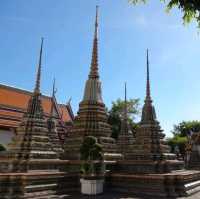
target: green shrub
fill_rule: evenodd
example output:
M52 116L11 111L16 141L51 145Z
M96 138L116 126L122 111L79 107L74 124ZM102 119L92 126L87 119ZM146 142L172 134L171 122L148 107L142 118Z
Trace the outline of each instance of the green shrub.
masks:
M6 147L2 144L0 144L0 151L6 151Z
M80 149L81 159L82 160L84 161L82 165L81 166L81 173L85 175L92 174L100 174L102 173L103 163L102 159L103 161L102 145L101 145L98 143L96 138L92 136L87 136L84 140L82 144Z

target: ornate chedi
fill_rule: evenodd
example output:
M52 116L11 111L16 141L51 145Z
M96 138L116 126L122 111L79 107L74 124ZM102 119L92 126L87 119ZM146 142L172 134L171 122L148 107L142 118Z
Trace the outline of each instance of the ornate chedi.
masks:
M15 161L15 165L11 163L8 169L11 169L11 171L22 172L30 170L38 169L36 164L39 163L35 160L43 161L41 160L58 159L58 155L53 149L48 134L48 130L46 121L44 118L41 102L40 84L41 72L42 53L43 47L43 38L42 40L37 75L35 88L32 96L29 101L27 111L24 116L20 125L17 130L17 134L13 138L11 142L8 147L8 152L5 153L10 159ZM1 171L5 173L5 170Z
M8 151L0 153L0 196L2 199L7 198L11 199L22 198L47 198L55 196L57 199L57 191L62 189L62 183L57 183L67 177L65 172L59 172L67 162L63 160L59 160L60 147L54 143L58 140L57 134L52 135L55 131L48 132L47 122L44 118L43 110L41 104L40 82L41 72L42 52L43 44L43 40L42 38L38 70L35 88L32 96L28 104L27 112L25 113L21 123L17 130L17 134L9 145ZM65 189L69 186L65 183ZM76 184L76 181L71 182Z
M183 168L183 162L176 160L176 155L169 153L169 147L165 144L163 138L166 136L162 132L161 128L158 121L157 121L155 109L152 103L150 88L149 69L149 64L148 49L147 52L147 75L146 92L146 96L144 105L142 111L142 115L141 120L136 131L135 140L133 146L133 150L131 154L128 154L128 160L134 160L139 166L135 165L135 171L131 165L132 172L146 173L150 172L155 173L159 172L161 173L170 171L172 169L176 169Z
M142 114L141 121L140 120L139 126L136 132L136 140L134 148L135 148L135 157L136 159L153 160L160 160L164 158L164 156L171 159L175 159L175 155L173 154L169 154L169 147L164 143L163 139L166 135L161 132L164 130L162 130L156 117L156 114L155 109L152 103L150 88L149 68L149 64L148 49L147 51L147 73L146 92L146 96L144 105L142 110Z
M110 126L107 122L107 116L105 108L105 104L103 103L101 89L101 83L99 79L98 62L98 36L97 38L98 30L98 6L96 12L95 31L93 45L92 59L90 71L88 79L86 82L83 100L79 105L79 110L77 115L74 121L74 125L68 137L66 137L65 148L65 154L67 159L80 159L80 147L85 136L94 136L99 139L97 141L103 145L104 154L109 153L115 152L116 148L114 139L110 138L111 130Z
M127 95L126 82L125 85L125 105L124 110L121 121L121 129L117 140L117 144L119 152L122 154L124 160L125 159L127 158L129 154L132 154L133 150L134 137L132 132L130 128L130 126L128 120L127 99Z
M48 133L49 137L52 144L52 146L53 150L57 152L59 154L61 154L63 151L62 146L61 148L62 144L58 136L57 127L56 122L53 115L54 101L55 99L56 101L55 96L56 91L55 88L55 80L54 78L53 89L51 101L51 107L50 116L48 120L47 119Z
M115 169L111 172L108 184L112 190L119 190L122 192L133 192L134 194L152 196L165 197L167 196L174 197L186 195L199 191L200 181L200 171L190 171L184 170L182 161L177 160L175 154L170 154L168 148L163 141L164 135L156 118L156 114L152 102L150 92L149 67L148 50L147 52L147 80L145 104L144 104L142 112L142 117L137 130L132 152L125 156L126 158L117 162Z

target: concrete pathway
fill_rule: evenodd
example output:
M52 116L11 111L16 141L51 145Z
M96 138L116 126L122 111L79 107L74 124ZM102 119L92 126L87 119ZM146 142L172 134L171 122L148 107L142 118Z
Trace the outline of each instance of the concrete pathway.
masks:
M158 199L160 198L144 197L135 197L130 194L131 195L126 194L114 193L106 193L102 195L94 196L85 196L78 194L73 193L66 196L62 198L67 199ZM200 192L191 196L185 197L181 197L175 199L200 199ZM172 199L170 198L165 198L168 199Z

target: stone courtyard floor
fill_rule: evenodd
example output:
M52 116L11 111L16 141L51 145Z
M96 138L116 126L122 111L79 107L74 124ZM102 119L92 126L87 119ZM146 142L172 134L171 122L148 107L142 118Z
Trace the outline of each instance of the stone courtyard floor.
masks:
M157 197L158 198L152 197L135 197L132 195L116 193L106 193L101 195L95 196L85 196L78 194L77 194L71 193L73 194L69 194L69 195L64 197L64 199L160 199ZM200 199L200 193L197 193L191 196L185 197L179 197L176 199ZM167 198L165 199L169 199L171 198Z

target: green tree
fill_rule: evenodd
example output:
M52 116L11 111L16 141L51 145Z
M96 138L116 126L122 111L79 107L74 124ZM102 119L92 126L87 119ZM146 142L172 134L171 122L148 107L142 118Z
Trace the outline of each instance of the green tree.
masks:
M175 153L175 147L178 147L181 155L182 155L183 158L185 155L185 147L187 142L187 138L186 136L182 137L179 135L174 135L174 137L170 138L167 139L167 143L171 148L171 152L174 153Z
M189 23L193 20L196 20L198 24L199 28L200 26L200 1L198 0L169 0L168 2L167 0L166 10L168 11L175 7L178 7L183 13L183 18L184 24ZM149 0L130 0L128 1L135 5L139 3L145 3ZM166 3L166 0L160 0L161 2Z
M173 134L175 135L179 135L180 137L184 137L188 135L189 134L191 133L189 132L199 132L200 130L200 121L184 121L178 124L179 125L174 125L174 127L172 131Z
M125 105L125 101L120 99L118 99L114 102L112 102L112 106L110 110L108 112L108 122L111 126L112 130L112 136L113 138L117 138L120 131L121 125L121 119L124 113ZM139 99L131 99L127 100L127 115L130 126L130 127L132 130L132 132L134 132L137 126L134 121L136 117L140 114L139 103Z
M187 141L187 136L192 132L200 132L200 121L184 121L178 124L179 125L174 125L174 127L172 131L173 135L173 137L167 139L167 143L171 146L172 152L176 152L174 150L177 145L183 157L185 154L185 148Z

